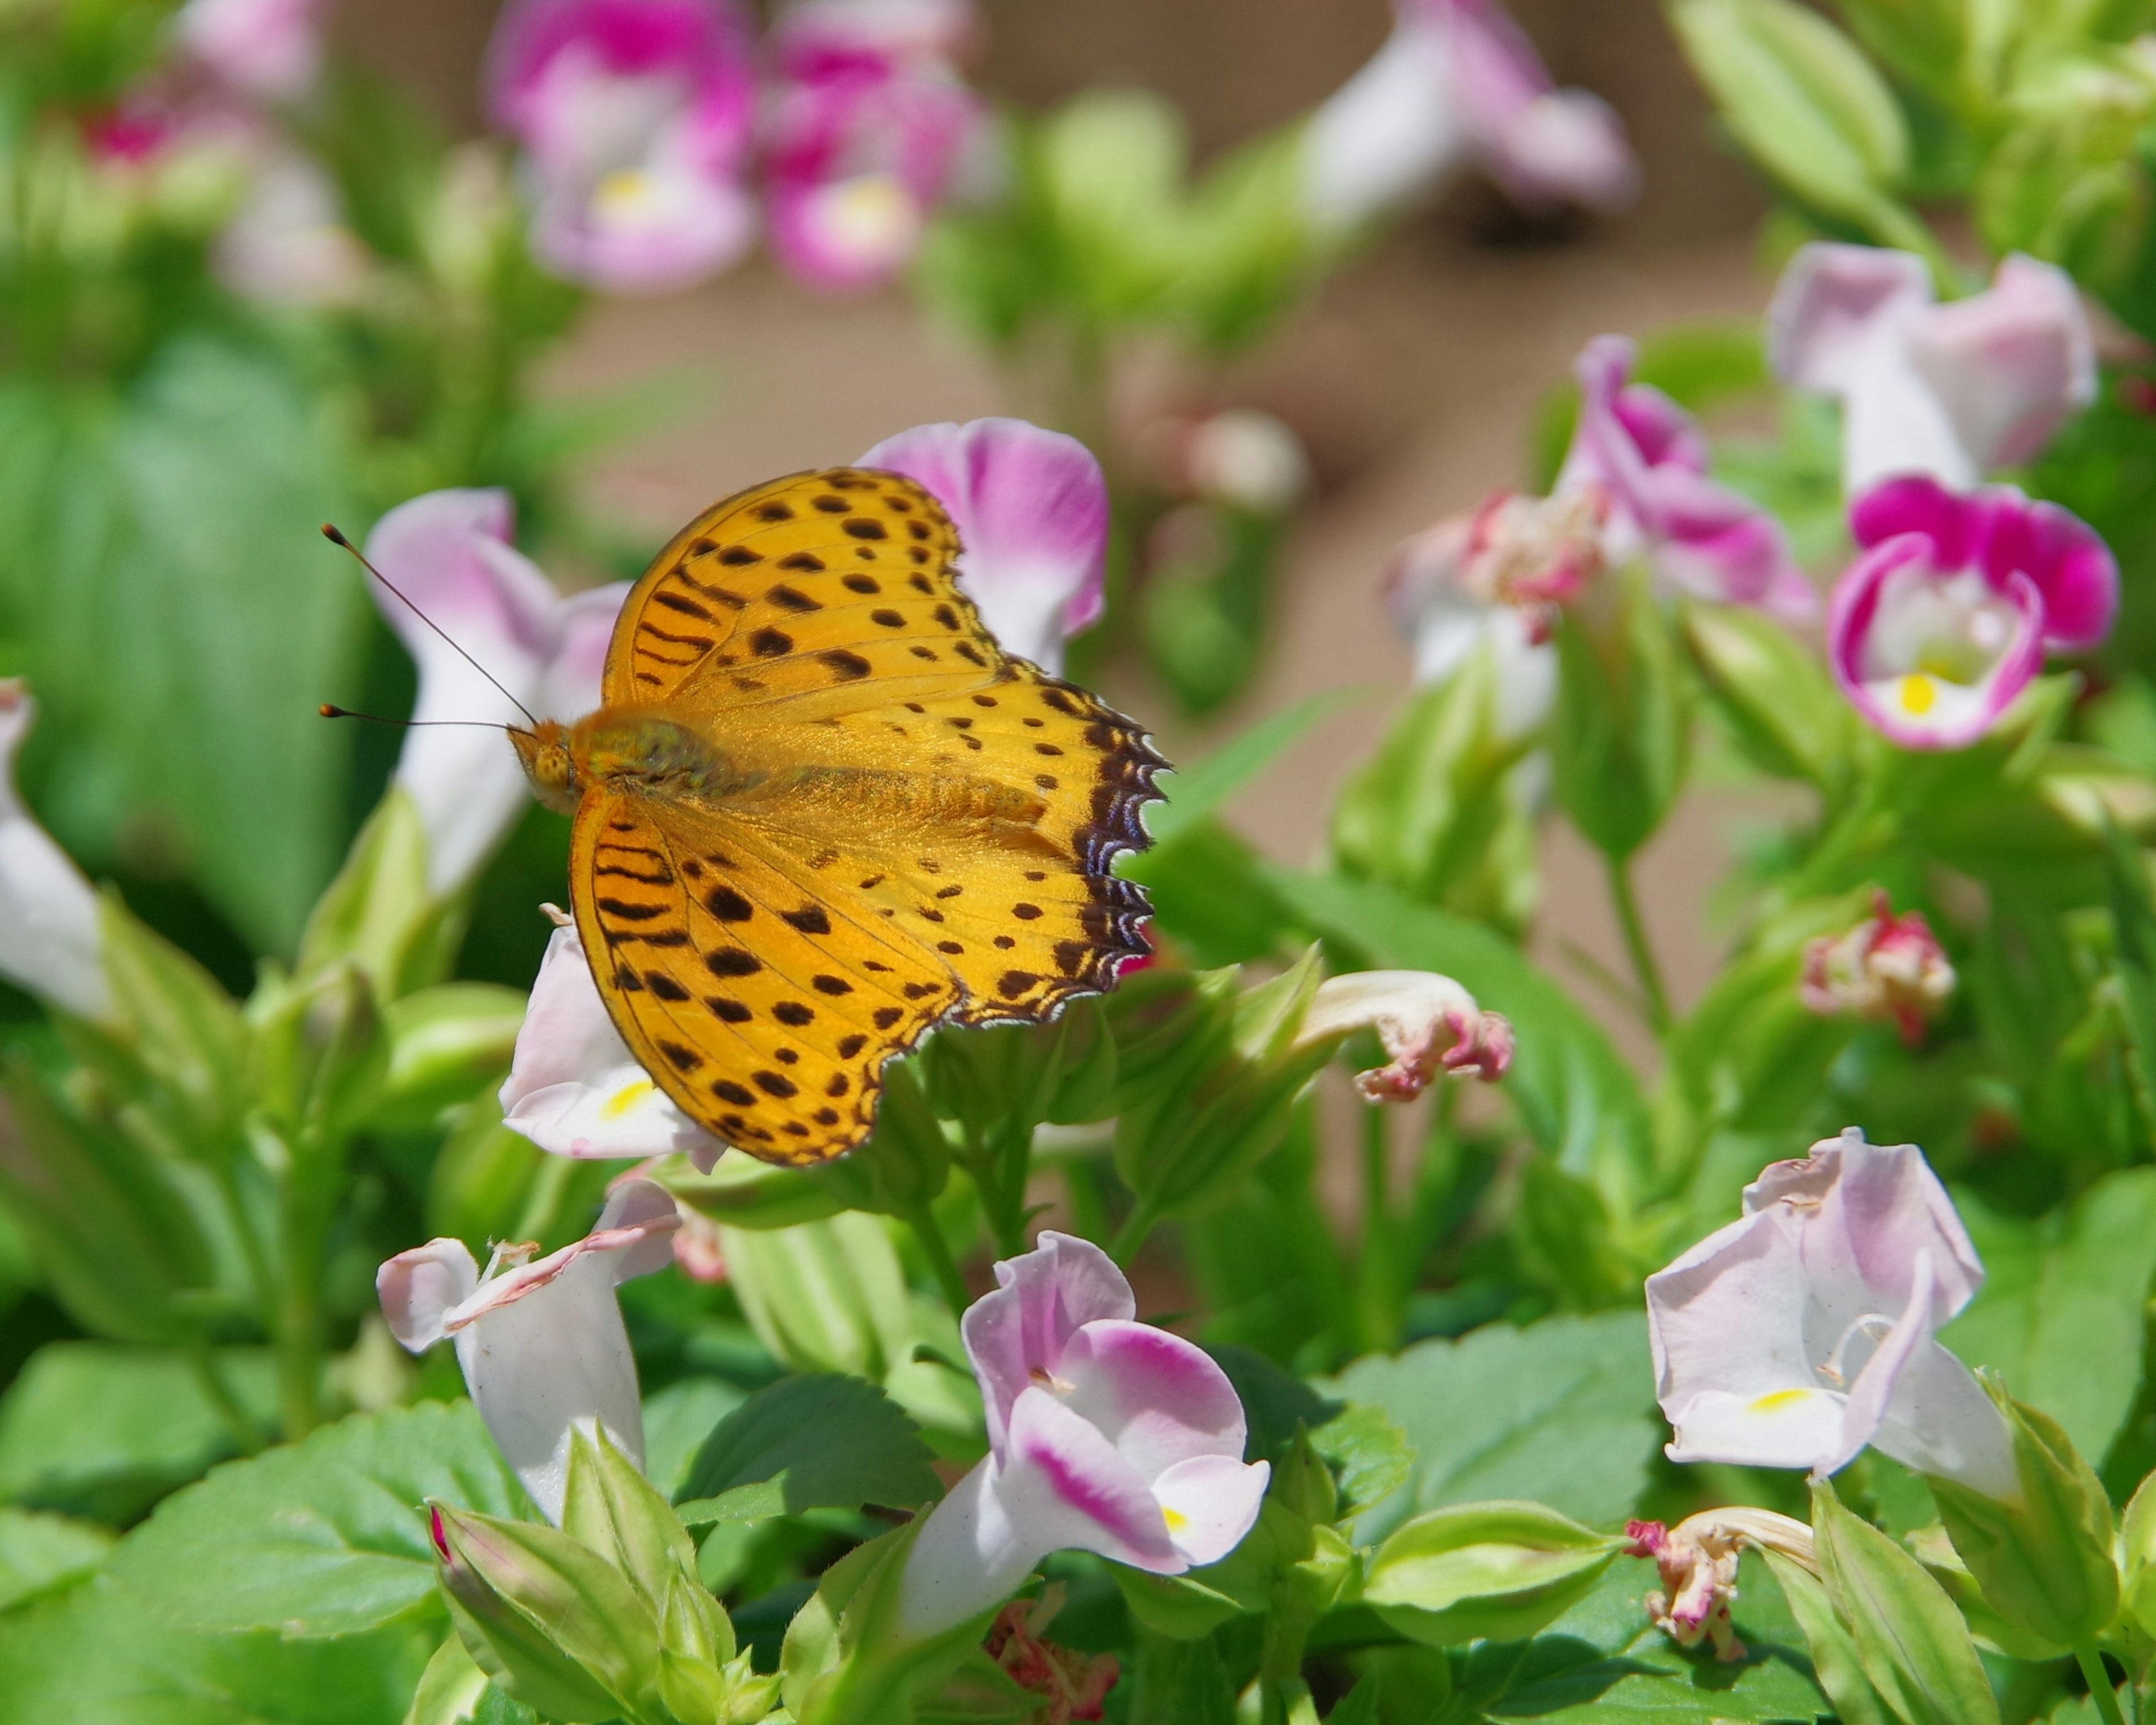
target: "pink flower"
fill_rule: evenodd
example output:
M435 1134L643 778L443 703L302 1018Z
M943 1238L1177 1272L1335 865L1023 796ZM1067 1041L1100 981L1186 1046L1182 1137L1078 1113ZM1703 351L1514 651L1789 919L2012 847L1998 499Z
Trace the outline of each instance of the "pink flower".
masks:
M1607 500L1604 555L1612 565L1641 556L1668 588L1717 601L1754 607L1793 620L1809 616L1816 604L1810 587L1790 558L1780 526L1768 511L1707 476L1706 444L1696 421L1656 388L1627 382L1636 349L1626 338L1604 336L1589 342L1575 365L1582 396L1573 441L1553 489L1557 495L1593 486Z
M1305 208L1321 232L1336 234L1353 228L1433 189L1465 167L1479 164L1517 202L1531 208L1573 202L1604 211L1627 204L1637 191L1637 168L1616 116L1599 99L1584 91L1556 89L1532 44L1495 0L1396 0L1394 31L1378 54L1322 105L1310 121L1303 147L1302 193Z
M558 924L547 949L515 1046L511 1070L499 1092L506 1124L548 1153L578 1159L643 1158L683 1153L706 1173L726 1147L690 1121L654 1082L617 1031L595 985L574 925L556 911Z
M413 719L516 724L522 717L502 689L539 717L575 719L597 706L604 655L627 584L619 583L564 598L511 543L514 506L506 490L453 490L425 494L388 512L367 540L369 558L411 604L368 582L376 602L415 660L420 677ZM429 886L439 896L456 890L474 874L523 809L526 784L511 747L498 732L461 725L409 731L396 778L416 804L429 838Z
M1877 892L1873 915L1844 936L1816 937L1805 947L1799 998L1807 1009L1823 1016L1849 1016L1895 1024L1909 1046L1921 1044L1925 1022L1938 1012L1956 987L1956 973L1920 911L1895 916L1887 892Z
M1881 481L1897 475L1925 475L1957 489L1969 489L1989 470L2030 460L2066 419L2093 401L2096 387L2092 336L2072 281L2056 267L2016 254L2002 261L1989 290L1942 305L1934 303L1931 274L1922 260L1908 253L1851 245L1815 243L1800 249L1786 270L1768 313L1770 357L1777 375L1794 387L1836 397L1843 405L1845 495L1854 501Z
M1199 1348L1167 1332L1134 1322L1135 1301L1128 1283L1104 1251L1081 1239L1045 1231L1034 1252L996 1265L998 1288L969 1307L961 1327L983 1401L991 1452L927 1516L906 1561L900 1609L901 1634L924 1639L952 1628L1009 1597L1042 1558L1059 1549L1082 1549L1157 1574L1173 1574L1223 1558L1255 1524L1270 1472L1266 1463L1244 1463L1245 1412L1224 1373Z
M14 760L34 721L37 707L21 679L0 680L0 976L68 1012L89 1019L110 1020L115 1007L103 964L102 916L95 889L22 801L15 783Z
M751 139L753 90L747 23L729 0L513 0L497 25L486 64L490 105L496 122L523 144L535 198L533 247L542 264L566 280L615 293L658 293L682 289L731 264L746 251L754 234L754 206L744 180Z
M1443 683L1460 674L1476 654L1487 651L1495 660L1493 729L1501 741L1517 741L1541 727L1554 705L1557 685L1556 655L1548 640L1552 619L1544 600L1560 586L1568 596L1601 567L1600 495L1583 493L1568 503L1527 498L1525 510L1499 507L1512 493L1499 493L1473 515L1451 517L1407 539L1397 548L1386 581L1386 600L1396 627L1413 648L1417 685ZM1571 572L1571 580L1548 581L1548 564L1522 554L1531 540ZM1591 539L1577 538L1570 530L1582 515L1592 516L1597 529ZM1507 603L1510 594L1537 595L1530 603Z
M1305 1015L1296 1045L1365 1028L1376 1033L1389 1064L1358 1075L1357 1086L1366 1101L1412 1101L1439 1074L1495 1083L1508 1069L1516 1047L1512 1027L1501 1014L1484 1011L1465 988L1448 976L1417 971L1370 971L1332 977L1318 988Z
M1903 747L1938 749L1961 747L1983 737L2039 671L2046 646L2071 651L2095 645L2108 631L2118 603L2118 565L2099 536L2066 511L2000 485L1960 495L1928 478L1913 476L1881 483L1858 500L1850 513L1852 530L1864 553L1836 584L1828 619L1829 660L1837 680L1866 720Z
M214 242L213 264L220 280L243 297L266 305L324 307L351 305L363 293L372 270L371 254L346 222L341 199L334 182L317 162L294 149L274 148L258 151L240 205Z
M2020 1496L2012 1442L2005 1420L1966 1366L1933 1339L1936 1329L1966 1307L1983 1280L1984 1271L1948 1198L1915 1146L1875 1147L1854 1129L1814 1146L1808 1160L1774 1163L1743 1194L1744 1216L1709 1236L1645 1282L1658 1399L1676 1430L1667 1450L1672 1460L1809 1469L1820 1476L1839 1471L1870 1443L1912 1468L1956 1481L2002 1502Z
M1104 602L1104 561L1108 522L1108 494L1098 462L1079 440L1014 418L918 426L880 443L861 457L860 465L897 472L918 482L945 506L961 540L960 583L1005 650L1055 673L1061 669L1064 642L1098 620Z
M773 30L777 89L771 100L766 141L773 246L782 264L807 285L834 292L882 285L910 261L932 212L948 193L985 136L986 111L950 64L972 28L971 9L963 0L810 0L783 13Z
M593 1234L533 1263L531 1245L497 1245L483 1276L463 1241L443 1237L395 1255L381 1266L376 1281L381 1307L393 1335L415 1354L443 1338L453 1338L466 1384L496 1445L549 1519L561 1519L571 1433L600 1426L626 1455L642 1466L644 1437L634 1362L613 1290L620 1281L662 1268L672 1259L670 1236L680 1223L672 1195L649 1182L630 1182L611 1194Z
M309 93L317 80L322 59L322 21L330 0L187 0L173 20L174 36L187 54L233 90L260 101L291 102Z

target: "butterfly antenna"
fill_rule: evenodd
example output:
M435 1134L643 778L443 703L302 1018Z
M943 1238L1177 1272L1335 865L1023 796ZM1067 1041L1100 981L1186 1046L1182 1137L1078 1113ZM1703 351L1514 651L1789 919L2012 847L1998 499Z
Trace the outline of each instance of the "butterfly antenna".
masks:
M536 726L541 722L536 715L457 641L436 624L380 572L333 524L324 523L321 530L325 537L351 554L370 576L453 649L484 678L516 706L530 725ZM332 715L326 708L324 716L345 716L341 711ZM354 714L349 716L368 716Z
M352 711L325 702L317 710L322 717L334 719L354 719L408 728L424 728L441 726L497 729L511 732L517 728L494 721L419 721L394 718Z

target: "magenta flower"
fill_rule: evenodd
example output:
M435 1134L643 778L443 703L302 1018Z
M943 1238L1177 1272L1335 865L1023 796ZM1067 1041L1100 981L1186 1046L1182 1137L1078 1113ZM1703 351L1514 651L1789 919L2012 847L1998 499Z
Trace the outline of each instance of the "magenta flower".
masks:
M766 141L772 244L783 267L811 287L840 292L871 289L891 280L912 257L932 213L952 190L985 135L986 110L953 70L952 59L972 30L972 14L964 0L810 0L783 13L773 31L778 87L769 103Z
M1011 418L918 426L880 442L860 458L860 465L897 472L918 482L943 503L962 542L959 583L1006 650L1055 673L1061 669L1064 642L1098 620L1104 602L1104 560L1108 521L1107 491L1098 462L1077 439Z
M66 1011L90 1019L110 1019L115 1007L104 967L102 917L96 890L22 801L14 778L14 759L34 721L36 706L21 679L0 680L0 976Z
M644 1158L684 1153L706 1173L726 1147L692 1122L654 1082L618 1033L598 993L574 925L556 911L560 921L544 955L514 1050L511 1070L500 1092L506 1124L549 1153L579 1159Z
M754 204L745 182L752 124L753 85L748 24L730 0L514 0L498 22L487 59L488 99L495 122L522 143L535 203L532 245L542 263L565 280L614 293L660 293L684 288L732 264L747 249L754 234Z
M1557 495L1592 486L1606 499L1605 558L1613 566L1638 556L1646 560L1664 587L1707 598L1760 608L1794 620L1810 615L1816 605L1812 589L1790 557L1781 528L1770 512L1707 476L1706 443L1696 421L1657 388L1627 382L1635 357L1635 343L1612 335L1590 341L1575 365L1582 396L1573 441L1553 489Z
M2093 401L2096 388L2092 335L2072 280L2055 266L2016 254L2001 261L1988 290L1944 305L1935 304L1928 267L1912 254L1854 245L1815 244L1801 248L1785 270L1768 313L1769 353L1775 373L1791 386L1838 398L1844 413L1844 495L1854 502L1884 479L1919 474L1965 490L1991 469L2030 460L2066 419Z
M600 1427L639 1467L644 1463L644 1437L635 1365L614 1291L620 1281L661 1269L672 1259L670 1238L680 1220L675 1201L663 1187L632 1180L611 1194L593 1234L534 1262L532 1245L497 1245L483 1276L463 1241L443 1237L398 1255L381 1266L376 1280L380 1305L393 1335L413 1353L451 1337L469 1389L495 1443L540 1508L557 1523L561 1519L571 1433Z
M1381 51L1316 110L1303 144L1302 198L1310 218L1322 234L1347 233L1431 191L1465 167L1480 165L1518 203L1532 208L1571 203L1606 211L1628 203L1637 190L1638 172L1618 118L1599 98L1582 90L1557 89L1530 42L1495 0L1395 0L1394 31Z
M1709 1236L1645 1282L1658 1400L1676 1430L1667 1450L1672 1460L1809 1469L1821 1476L1839 1471L1870 1443L1907 1466L2006 1502L2020 1496L2012 1442L2005 1421L1967 1367L1933 1338L1936 1329L1965 1307L1983 1281L1983 1268L1946 1194L1915 1146L1873 1147L1855 1129L1814 1146L1809 1159L1771 1164L1743 1194L1744 1216Z
M187 0L172 21L175 37L187 55L234 92L261 101L290 102L307 94L317 80L322 59L322 23L330 0Z
M968 1308L961 1327L983 1399L991 1452L928 1515L906 1560L901 1609L902 1634L924 1639L954 1627L1010 1596L1043 1557L1060 1549L1082 1549L1157 1574L1173 1574L1224 1558L1255 1524L1270 1472L1266 1463L1244 1463L1245 1412L1228 1378L1202 1349L1165 1331L1135 1322L1132 1288L1104 1251L1079 1238L1045 1231L1035 1250L995 1266L998 1287Z
M603 659L627 583L619 583L564 598L511 543L514 506L505 490L453 490L425 494L391 511L377 522L367 541L370 560L439 629L429 627L409 607L370 580L375 601L414 659L420 677L414 719L522 723L517 707L470 662L475 660L535 716L572 720L597 707ZM499 732L462 725L408 732L395 778L418 807L429 839L429 886L439 896L455 891L474 874L524 807L528 788L513 752Z
M2000 485L1961 495L1928 477L1910 477L1877 485L1851 509L1851 528L1864 553L1837 583L1828 615L1828 656L1838 683L1868 722L1906 748L1960 748L1984 736L2039 671L2046 647L2076 651L2095 645L2107 633L2118 603L2118 565L2100 536L2066 511Z

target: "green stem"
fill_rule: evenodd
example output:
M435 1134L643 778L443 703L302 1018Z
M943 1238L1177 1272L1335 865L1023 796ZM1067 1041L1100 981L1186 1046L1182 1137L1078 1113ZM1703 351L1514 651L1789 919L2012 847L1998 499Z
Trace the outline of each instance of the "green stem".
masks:
M1158 1219L1157 1212L1149 1200L1142 1198L1117 1231L1109 1248L1110 1255L1119 1266L1126 1266L1143 1244Z
M242 1404L227 1379L207 1338L197 1337L190 1346L190 1362L205 1394L243 1453L254 1455L267 1445L268 1437Z
M543 1156L533 1177L513 1237L520 1240L543 1241L551 1232L568 1185L577 1169L577 1163L567 1157Z
M1609 891L1651 1025L1657 1036L1666 1036L1671 1025L1671 1014L1663 980L1644 924L1631 878L1629 860L1610 855L1605 858Z
M999 1247L1006 1255L1019 1255L1025 1250L1026 1197L1031 1168L1033 1126L1029 1121L1019 1119L1007 1122L999 1135L997 1153L1001 1209L993 1217Z
M2090 1692L2105 1725L2125 1725L2113 1687L2102 1656L2092 1640L2086 1640L2074 1646L2074 1656L2089 1686Z
M1369 1105L1363 1109L1361 1149L1363 1186L1363 1225L1356 1269L1359 1324L1364 1351L1385 1353L1398 1345L1398 1234L1390 1193L1389 1122L1381 1105Z
M924 1202L911 1205L902 1214L919 1242L945 1298L954 1315L963 1315L970 1302L965 1281L946 1237L931 1205Z

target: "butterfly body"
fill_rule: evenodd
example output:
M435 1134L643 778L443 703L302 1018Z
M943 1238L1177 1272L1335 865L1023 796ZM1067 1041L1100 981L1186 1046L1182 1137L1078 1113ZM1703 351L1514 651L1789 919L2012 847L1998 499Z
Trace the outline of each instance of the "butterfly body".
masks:
M511 736L540 800L573 815L571 900L595 983L624 1040L677 1106L716 1135L769 1161L813 1163L855 1147L871 1128L883 1063L937 1024L1045 1020L1075 996L1110 988L1123 962L1143 953L1144 894L1111 872L1115 855L1147 842L1139 814L1163 762L1137 729L1086 692L1003 654L956 584L957 534L930 494L896 475L839 469L771 482L713 507L664 551L625 603L608 660L601 709L569 726L546 722Z

